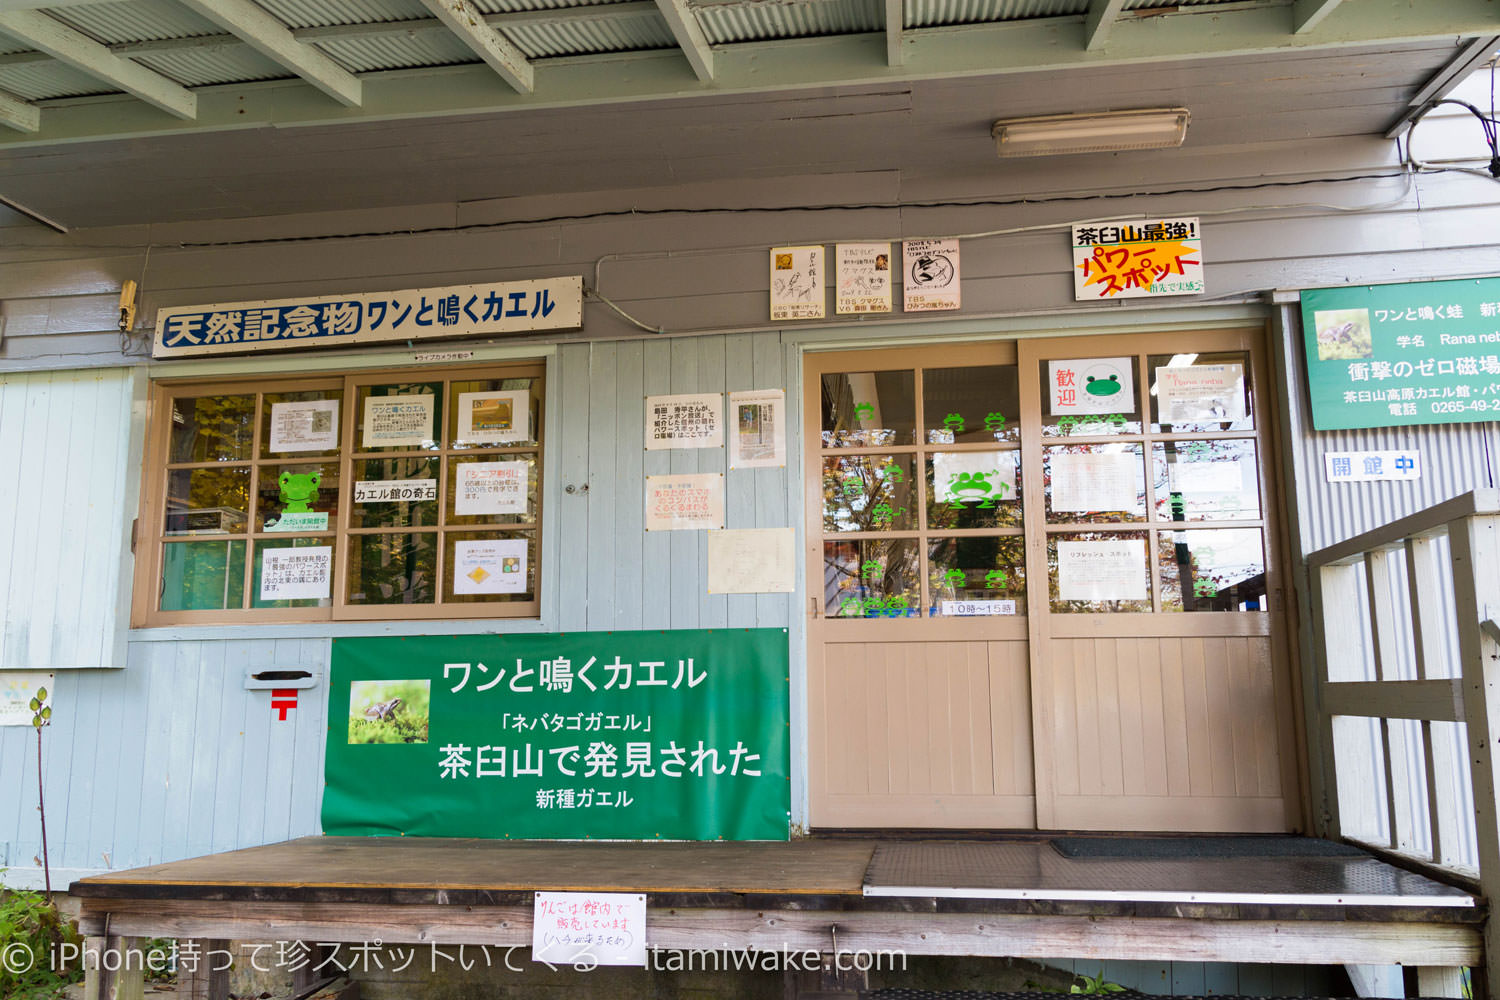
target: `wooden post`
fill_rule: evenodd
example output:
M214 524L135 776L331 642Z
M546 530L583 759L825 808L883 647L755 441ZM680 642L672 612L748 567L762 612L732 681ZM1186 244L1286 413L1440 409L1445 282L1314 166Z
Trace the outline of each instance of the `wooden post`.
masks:
M1421 997L1440 998L1458 998L1464 995L1461 969L1450 967L1418 967L1416 971L1417 975L1417 995Z
M144 981L145 957L142 940L111 935L106 937L90 937L86 939L86 953L92 953L95 957L93 964L85 957L84 1000L144 1000Z
M1467 724L1481 888L1487 899L1500 899L1500 819L1497 815L1497 793L1494 751L1500 739L1500 644L1484 633L1480 623L1500 613L1500 516L1476 515L1451 522L1449 530L1465 716ZM1485 975L1489 984L1500 984L1500 922L1492 918L1485 923Z
M192 956L191 968L179 963L179 991L184 1000L229 1000L229 966L232 958L228 941L217 939L194 939L188 947L179 946L179 954L186 952Z

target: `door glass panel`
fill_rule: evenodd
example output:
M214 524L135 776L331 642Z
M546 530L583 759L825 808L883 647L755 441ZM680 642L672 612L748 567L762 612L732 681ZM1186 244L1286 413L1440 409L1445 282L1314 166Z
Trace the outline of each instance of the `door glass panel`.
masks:
M824 532L915 530L917 523L913 486L914 456L891 453L887 455L843 455L825 456L823 462Z
M439 381L392 384L362 387L358 389L354 449L361 452L435 450L441 447L440 424L443 401L443 383Z
M262 531L325 531L334 526L339 500L339 476L337 463L260 466L256 505L257 517Z
M449 459L446 525L459 525L493 523L514 524L535 522L537 518L538 464L534 453L507 453L491 455L456 456Z
M1020 451L1006 451L929 453L926 463L926 494L928 527L933 529L1014 527L1021 524L1020 469Z
M1025 596L1024 537L1017 535L1002 536L933 538L928 543L928 586L931 603L929 616L961 616L1024 615L1026 611Z
M915 444L915 411L914 372L895 371L829 374L822 375L822 445L826 448L902 446Z
M252 581L251 608L267 608L326 607L331 603L334 548L333 536L290 539L262 539L255 542Z
M1164 531L1158 535L1158 559L1161 583L1161 606L1163 611L1266 611L1266 573L1262 532L1259 528Z
M350 561L348 579L348 602L352 604L431 604L435 599L437 570L437 540L435 531L409 533L386 533L354 536L350 540Z
M448 434L454 448L536 445L540 434L540 401L535 390L537 380L526 378L454 381L449 385L454 399L448 423Z
M536 535L535 531L509 531L505 532L445 533L443 602L478 603L535 602L536 568L537 564Z
M1040 367L1042 410L1041 425L1043 437L1110 436L1120 434L1139 434L1142 429L1135 356L1044 361Z
M341 446L339 431L342 412L342 392L337 390L311 390L296 392L268 393L262 398L260 452L261 458L289 456L295 458L324 455L336 455Z
M923 370L923 422L927 444L979 443L998 441L1019 442L1019 394L1017 368L1013 365L928 369Z
M1175 521L1232 520L1256 520L1261 516L1255 442L1247 440L1233 440L1156 442L1153 446L1153 477L1157 519Z
M435 525L437 520L439 467L437 458L424 456L357 460L353 461L354 492L350 509L350 527L411 527Z
M1147 360L1150 382L1152 432L1188 433L1252 430L1254 426L1249 357L1245 351L1209 354L1151 355Z
M166 503L165 535L233 534L245 532L248 507L250 476L250 466L226 466L194 469L169 470Z
M1147 532L1079 532L1050 534L1047 540L1050 610L1059 613L1113 612L1146 612L1151 610L1149 567L1147 561Z
M824 615L831 618L915 617L920 613L920 591L918 560L918 542L914 539L861 539L824 542Z
M180 398L172 400L172 425L169 449L169 462L176 463L247 460L251 458L254 427L255 397L251 395Z
M165 544L163 550L163 581L160 602L160 611L240 609L243 605L244 591L244 572L246 544L243 540L199 541Z
M1145 520L1146 504L1143 446L1135 443L1052 446L1043 449L1043 471L1048 523L1114 523Z

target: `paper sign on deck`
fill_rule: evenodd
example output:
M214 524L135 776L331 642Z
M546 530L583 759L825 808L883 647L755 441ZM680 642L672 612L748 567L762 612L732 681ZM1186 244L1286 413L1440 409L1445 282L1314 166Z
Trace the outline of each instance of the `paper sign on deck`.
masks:
M602 965L644 967L646 963L646 898L644 894L587 892L536 892L534 907L532 961L571 966L586 969Z

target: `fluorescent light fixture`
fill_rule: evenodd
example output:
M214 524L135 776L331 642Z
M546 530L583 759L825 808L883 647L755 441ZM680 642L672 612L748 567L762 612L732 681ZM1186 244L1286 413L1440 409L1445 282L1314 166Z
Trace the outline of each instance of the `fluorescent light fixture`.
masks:
M1094 113L1078 113L996 121L991 129L1001 158L1175 147L1183 143L1190 115L1186 107Z

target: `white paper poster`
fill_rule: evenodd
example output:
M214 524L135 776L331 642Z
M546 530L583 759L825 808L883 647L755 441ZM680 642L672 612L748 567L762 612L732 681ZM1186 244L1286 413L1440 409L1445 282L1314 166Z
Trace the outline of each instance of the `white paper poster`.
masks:
M955 239L929 240L906 240L902 244L903 268L903 309L908 312L921 311L956 310L961 308L961 294L959 241Z
M708 593L788 593L794 590L794 536L791 528L743 529L710 531L707 535Z
M459 393L458 398L458 425L455 443L474 444L505 444L530 440L529 417L529 389L500 391Z
M453 589L455 594L497 594L524 593L527 589L527 553L528 541L524 539L498 539L477 541L459 541L455 543L453 571Z
M1087 601L1143 600L1149 597L1146 577L1145 544L1144 539L1123 539L1111 541L1057 541L1059 599Z
M330 451L338 449L338 399L272 403L271 410L269 451L273 453Z
M1131 413L1136 410L1133 376L1133 357L1048 361L1050 413L1055 416Z
M837 279L836 314L888 313L892 311L891 243L836 244Z
M825 315L824 268L824 247L814 246L773 247L770 253L770 311L772 320L822 319Z
M724 527L724 476L719 473L646 476L645 530L665 530L720 529Z
M722 419L723 395L718 393L650 396L646 398L646 430L645 449L652 450L722 447L723 431Z
M1244 374L1242 364L1217 364L1156 367L1155 372L1160 423L1172 424L1229 422L1243 420L1245 416Z
M263 550L260 578L260 601L327 599L331 593L332 546L313 546Z
M38 699L42 708L50 709L53 699L55 675L51 672L27 671L0 671L0 726L24 726L31 729L38 710L31 707L31 700ZM50 724L50 720L44 719L43 725Z
M729 393L730 432L728 461L729 469L761 467L780 467L786 464L785 447L784 390L776 389Z
M1180 458L1169 466L1169 489L1173 492L1179 492L1191 495L1240 493L1244 485L1240 462L1228 460L1209 460L1187 461Z
M536 892L534 905L532 961L589 968L596 966L646 966L646 898L644 894L592 892Z
M1104 511L1141 511L1141 460L1135 453L1053 454L1050 460L1051 482L1051 511L1080 513Z
M456 465L457 475L455 502L455 514L462 516L511 514L526 514L528 487L528 461L503 461L498 462L467 462Z
M370 396L365 399L362 450L389 447L422 447L435 441L434 424L435 397L431 394L397 396Z
M1017 603L1013 598L1004 600L941 600L939 604L940 614L945 617L964 616L990 616L1015 615L1017 611Z
M355 503L400 502L431 501L437 499L437 482L434 478L392 481L363 481L355 483L353 499Z
M962 503L982 506L988 503L1016 500L1015 461L1014 452L965 452L961 453L937 453L933 455L935 499L937 503Z

